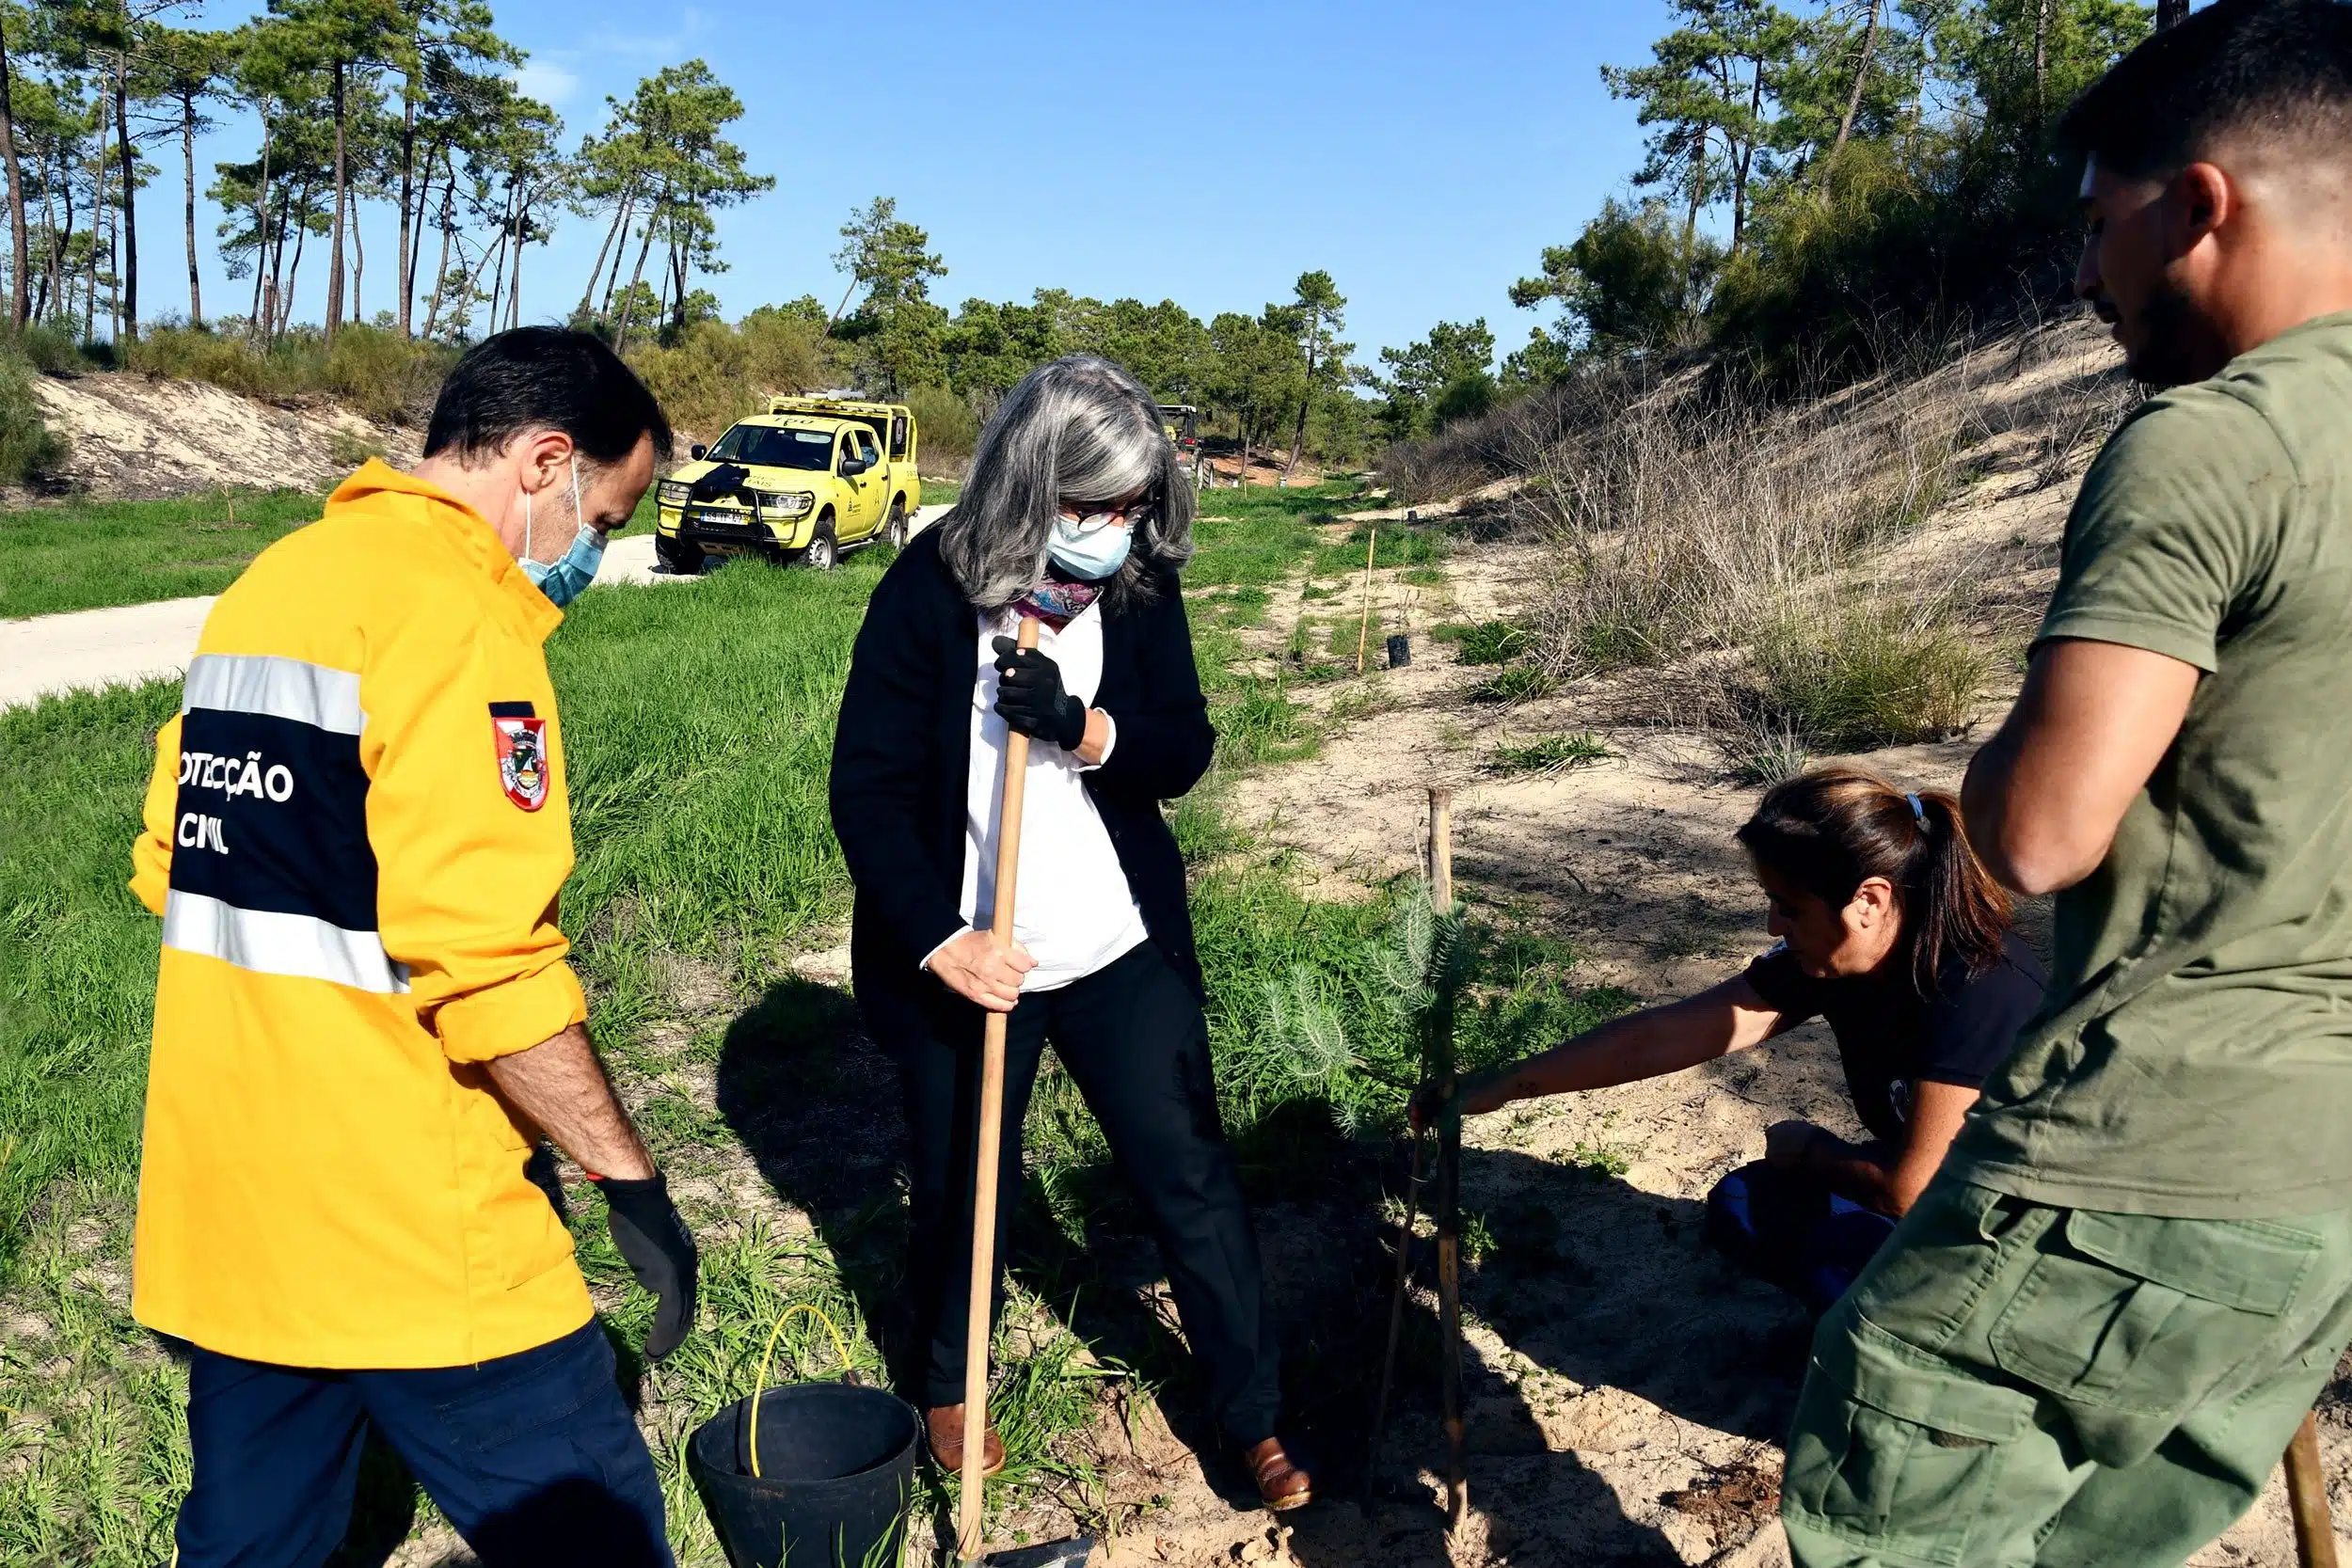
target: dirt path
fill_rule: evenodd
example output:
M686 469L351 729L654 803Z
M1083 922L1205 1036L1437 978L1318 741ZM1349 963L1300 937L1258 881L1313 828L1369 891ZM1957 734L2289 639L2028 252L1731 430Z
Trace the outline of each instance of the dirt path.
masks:
M201 596L0 622L0 709L28 705L47 695L183 674L215 597ZM626 583L665 584L693 580L657 570L651 532L625 536L611 543L596 585ZM913 519L917 531L946 514L946 506L926 506Z

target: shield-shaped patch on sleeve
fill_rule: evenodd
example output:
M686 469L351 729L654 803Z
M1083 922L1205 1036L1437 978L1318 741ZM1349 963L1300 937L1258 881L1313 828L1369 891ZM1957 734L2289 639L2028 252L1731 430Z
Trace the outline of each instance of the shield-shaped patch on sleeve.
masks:
M548 784L548 762L545 736L546 721L534 716L533 704L524 702L489 705L501 785L512 804L526 812L535 812L545 804Z

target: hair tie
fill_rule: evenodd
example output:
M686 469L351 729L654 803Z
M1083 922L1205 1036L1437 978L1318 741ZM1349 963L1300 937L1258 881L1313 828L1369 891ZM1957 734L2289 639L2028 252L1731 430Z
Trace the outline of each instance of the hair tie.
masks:
M1915 823L1922 833L1930 833L1931 830L1920 796L1915 793L1906 793L1904 797L1915 818Z

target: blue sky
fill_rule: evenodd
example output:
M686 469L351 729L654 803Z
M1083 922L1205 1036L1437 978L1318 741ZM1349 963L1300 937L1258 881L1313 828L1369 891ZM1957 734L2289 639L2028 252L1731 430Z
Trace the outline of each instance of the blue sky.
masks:
M565 118L567 144L602 124L605 103L660 66L701 55L746 103L734 136L778 189L722 217L726 273L707 280L730 315L809 292L834 302L844 284L829 261L849 210L882 193L928 230L950 270L933 294L950 307L970 296L1024 300L1043 285L1106 298L1174 299L1202 318L1286 297L1301 270L1327 268L1349 301L1348 332L1365 363L1443 321L1485 316L1507 352L1538 318L1509 305L1507 284L1535 270L1542 246L1566 241L1639 161L1640 127L1598 83L1599 64L1639 61L1667 24L1660 0L1565 4L969 5L917 3L840 8L581 0L501 0L500 30L531 52L524 85ZM142 305L149 315L183 309L177 145L150 151L164 174L141 195ZM525 257L524 318L559 319L579 297L604 225L565 215L553 241ZM394 216L382 205L367 211L367 312L389 305ZM227 113L199 149L200 187L215 159L253 155L251 118ZM207 306L242 311L250 286L229 283L205 257ZM324 292L324 259L306 260L296 315L316 320ZM215 21L256 8L214 4ZM199 213L200 244L218 214Z

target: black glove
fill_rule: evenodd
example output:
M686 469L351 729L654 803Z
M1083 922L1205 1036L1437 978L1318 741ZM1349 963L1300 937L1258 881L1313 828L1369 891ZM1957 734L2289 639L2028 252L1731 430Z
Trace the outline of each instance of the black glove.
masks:
M993 641L1000 680L996 708L1012 729L1074 752L1084 739L1088 712L1087 705L1064 692L1057 664L1041 651L1020 649L1012 637L997 636Z
M608 1224L613 1241L640 1285L658 1297L657 1313L644 1350L650 1360L660 1361L678 1346L694 1322L699 1259L695 1243L668 1194L665 1180L659 1172L651 1178L632 1180L592 1177L608 1204Z

